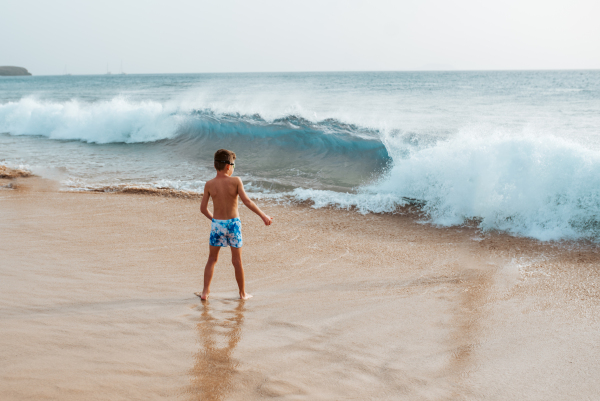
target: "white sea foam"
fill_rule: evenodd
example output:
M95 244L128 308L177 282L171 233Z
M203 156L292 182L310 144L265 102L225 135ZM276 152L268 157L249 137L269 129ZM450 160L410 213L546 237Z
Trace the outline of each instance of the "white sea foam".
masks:
M125 143L148 142L169 138L175 135L181 118L176 113L176 108L154 101L132 102L122 97L116 97L111 100L89 103L72 100L65 102L40 101L32 96L17 101L0 105L0 132L8 132L14 135L38 135L61 140L79 140L92 143L108 143L121 142Z
M406 205L406 201L401 194L393 193L377 193L361 188L360 193L345 193L326 190L317 190L301 188L297 188L288 194L300 202L312 200L314 208L320 208L330 206L346 209L355 209L363 214L371 212L378 213L387 213L395 211L398 206Z
M359 188L356 194L296 189L293 195L299 200L313 199L315 208L332 205L344 208L354 207L363 212L391 212L398 206L406 204L406 197L420 200L432 223L443 226L460 225L468 219L479 219L483 230L499 230L543 240L574 239L589 237L596 238L600 232L600 152L589 150L582 146L552 136L508 135L497 134L484 136L464 133L428 148L414 150L405 158L395 157L392 170L376 183ZM388 149L392 155L401 149Z

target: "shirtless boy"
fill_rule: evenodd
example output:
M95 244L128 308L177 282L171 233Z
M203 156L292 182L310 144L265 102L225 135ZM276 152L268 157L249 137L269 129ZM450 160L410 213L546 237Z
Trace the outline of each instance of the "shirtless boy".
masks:
M204 274L204 287L201 294L195 293L203 300L208 299L215 265L218 259L220 248L230 245L232 254L232 263L234 267L236 280L239 288L240 299L247 299L253 296L245 292L245 284L241 253L242 242L241 223L238 210L238 195L247 207L262 218L266 226L271 225L272 219L258 208L254 202L250 200L244 190L242 180L238 177L232 177L234 169L236 156L234 152L220 148L214 155L214 165L217 172L216 177L206 183L201 204L201 212L212 221L209 245L209 255ZM213 200L214 214L207 209L210 196Z

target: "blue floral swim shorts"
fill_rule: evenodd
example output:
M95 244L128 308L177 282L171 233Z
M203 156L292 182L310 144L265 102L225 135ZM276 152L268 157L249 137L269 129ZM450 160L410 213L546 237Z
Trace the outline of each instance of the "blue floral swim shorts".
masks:
M239 217L227 220L220 220L212 219L211 227L210 240L209 242L210 246L214 246L227 247L228 245L235 248L239 248L243 245L241 229L242 227Z

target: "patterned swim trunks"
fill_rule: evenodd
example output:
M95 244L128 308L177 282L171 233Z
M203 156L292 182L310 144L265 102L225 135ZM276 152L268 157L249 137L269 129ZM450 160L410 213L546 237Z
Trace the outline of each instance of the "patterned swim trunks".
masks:
M227 247L228 245L235 248L239 248L243 245L241 229L242 227L239 217L227 220L220 220L212 219L211 227L210 240L209 242L210 246L214 246Z

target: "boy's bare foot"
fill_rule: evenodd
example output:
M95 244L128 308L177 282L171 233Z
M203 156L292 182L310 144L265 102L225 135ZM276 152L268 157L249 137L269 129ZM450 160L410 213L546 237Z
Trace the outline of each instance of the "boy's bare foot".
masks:
M194 294L199 297L204 301L208 299L209 295L209 292L206 293L206 294L198 292L195 292Z
M240 293L240 299L245 300L250 298L253 297L251 294L245 293L244 294Z

